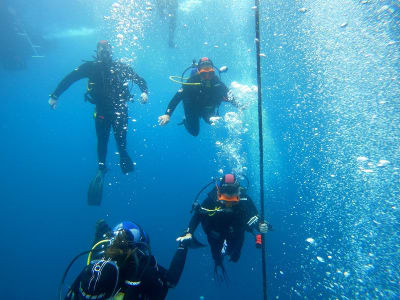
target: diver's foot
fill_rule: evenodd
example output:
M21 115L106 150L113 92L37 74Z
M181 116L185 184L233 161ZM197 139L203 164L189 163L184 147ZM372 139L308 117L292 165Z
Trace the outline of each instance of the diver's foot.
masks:
M127 174L133 171L134 169L134 165L132 161L128 155L125 155L120 157L120 165L122 173Z
M107 172L107 168L105 164L100 162L99 163L99 171L104 172L102 173L106 173Z

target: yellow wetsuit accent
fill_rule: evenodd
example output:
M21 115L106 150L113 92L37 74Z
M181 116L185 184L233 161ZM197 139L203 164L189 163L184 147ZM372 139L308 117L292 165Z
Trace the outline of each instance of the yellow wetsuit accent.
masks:
M217 212L222 211L221 207L217 207L217 205L214 209L210 209L204 208L202 207L201 209L207 212L209 216L212 216L216 214Z
M184 85L200 85L203 83L197 82L192 83L184 82L184 80L188 80L190 78L186 78L179 76L169 76L169 79L173 82L178 83Z

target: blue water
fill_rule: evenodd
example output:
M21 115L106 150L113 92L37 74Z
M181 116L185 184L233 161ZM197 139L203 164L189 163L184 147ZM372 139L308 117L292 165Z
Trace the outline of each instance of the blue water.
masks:
M257 111L254 87L256 82L253 3L247 1L203 0L179 1L175 50L167 47L167 23L159 18L154 2L118 0L30 1L14 0L12 4L26 30L34 36L40 36L42 58L27 58L27 69L20 71L0 70L2 96L0 161L1 169L0 187L2 239L0 253L3 258L0 270L2 299L54 299L64 270L71 259L91 245L96 220L104 217L111 225L123 220L132 220L142 225L151 237L153 252L160 264L167 267L176 248L175 239L188 224L193 196L221 169L226 172L234 170L248 175L251 182L249 193L259 206ZM269 299L396 299L400 298L399 240L400 218L400 178L398 153L400 147L399 22L399 9L394 2L351 1L339 0L332 3L308 0L303 2L263 3L261 9L262 49L266 196L265 203L266 217L275 229L267 235L267 287ZM101 207L87 207L88 183L96 171L96 143L93 119L93 106L83 101L86 82L82 79L61 96L56 112L49 110L47 98L62 78L84 60L90 60L98 39L109 39L115 47L115 56L128 60L139 75L146 79L150 92L149 103L143 106L137 101L131 104L128 140L128 149L136 165L136 172L127 176L120 175L114 140L110 138L107 180ZM221 78L228 86L236 82L241 86L234 88L248 108L237 116L234 128L222 120L215 127L202 123L200 137L194 138L177 125L184 113L179 106L167 127L158 127L157 120L180 85L168 81L168 75L180 75L193 59L208 55L217 66L227 65L230 71ZM208 248L190 251L180 284L169 292L168 299L262 299L261 253L248 235L238 264L226 263L230 283L219 285L213 279L213 265ZM83 259L75 265L67 279L69 284L84 263ZM234 108L225 105L219 113L235 112ZM200 228L196 234L205 242L205 237Z

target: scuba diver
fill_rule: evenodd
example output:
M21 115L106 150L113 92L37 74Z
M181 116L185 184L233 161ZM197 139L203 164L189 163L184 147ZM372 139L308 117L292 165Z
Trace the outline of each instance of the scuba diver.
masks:
M252 200L246 193L246 189L242 188L235 175L231 174L226 174L217 182L212 181L204 187L197 195L193 207L194 214L191 219L188 227L182 236L178 237L177 240L182 246L192 242L194 232L200 222L206 235L211 249L211 253L215 264L214 269L215 278L219 281L226 280L227 276L223 263L224 256L229 256L231 262L237 262L240 257L243 244L245 230L254 234L254 231L264 234L273 227L259 218L256 208ZM206 188L215 183L216 186L208 193L207 198L203 201L201 205L196 200ZM256 245L261 246L261 235L256 235Z
M107 147L111 128L112 126L120 158L120 165L122 173L126 174L133 171L134 167L133 163L127 152L127 144L126 139L128 123L128 104L133 98L130 92L129 82L132 82L139 86L142 92L141 96L141 104L147 103L148 97L148 92L147 85L144 79L134 72L132 68L121 62L113 60L112 55L112 48L109 42L102 40L97 43L97 56L95 61L89 61L84 63L73 71L62 80L50 97L48 102L52 109L56 109L59 97L64 92L75 82L84 78L88 78L88 89L85 95L85 100L95 105L95 111L94 115L97 138L98 171L91 183L89 188L88 197L89 205L100 205L102 194L104 175L107 169L106 164Z
M160 116L158 120L160 126L164 126L170 121L170 117L181 100L183 102L185 118L182 122L186 129L191 135L196 136L199 134L200 126L199 122L201 117L206 122L211 124L210 118L217 116L216 110L223 101L232 103L235 107L239 108L239 105L233 97L228 95L228 89L218 76L215 76L215 68L211 60L207 57L203 57L199 61L197 65L194 64L183 72L181 79L183 81L185 72L192 67L192 73L187 82L182 82L182 87L175 95L170 102L164 115ZM222 71L218 70L221 73L227 70L225 66ZM169 78L173 80L174 75Z
M186 259L187 248L179 246L168 270L159 265L151 253L149 237L141 227L133 222L125 221L119 224L112 229L103 220L97 221L95 243L91 251L85 251L82 255L89 252L88 263L75 280L65 296L65 300L107 299L122 300L137 300L141 299L154 300L160 300L165 299L169 289L176 286L182 273ZM65 278L73 262L81 255L78 255L67 268L60 285L59 294L60 300Z
M178 6L178 1L176 0L156 0L157 5L159 13L161 19L170 21L169 22L169 26L168 45L171 49L176 47L176 45L174 41L174 36L176 25L177 10Z

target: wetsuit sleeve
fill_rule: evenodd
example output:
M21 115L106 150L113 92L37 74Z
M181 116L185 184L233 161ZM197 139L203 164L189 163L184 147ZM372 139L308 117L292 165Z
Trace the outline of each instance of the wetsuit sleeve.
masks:
M135 83L139 87L142 92L147 93L148 93L148 89L146 81L135 72L134 72L132 68L129 68L129 76L133 83Z
M235 99L233 95L229 95L229 90L223 82L221 82L221 92L222 100L226 102L228 102L235 106L237 108L241 107L240 106L236 99Z
M196 210L193 215L189 223L189 225L187 231L189 233L194 234L194 232L201 221L202 218L201 213L197 210Z
M180 89L174 96L169 103L166 111L165 114L171 116L173 112L176 108L177 106L184 97L185 92L184 89Z
M206 216L205 214L201 213L201 207L207 208L211 208L212 206L213 201L211 197L210 198L210 194L203 202L201 205L196 208L195 212L190 221L189 224L187 231L189 233L193 234L199 224Z
M57 99L60 95L66 91L72 84L81 79L89 77L91 69L94 63L90 62L86 62L74 70L63 79L59 84L55 90L51 95L53 97Z
M245 208L246 212L245 215L247 220L246 220L248 228L252 231L257 230L258 232L259 224L263 222L259 216L258 211L254 203L250 197L247 197L246 205Z
M153 262L151 266L147 267L140 281L135 281L135 279L126 279L124 282L124 286L123 290L125 290L124 300L133 300L142 299L157 300L161 300L165 299L168 291L167 276L167 270L161 266L156 263L154 257L152 257Z
M168 286L171 287L175 287L178 283L183 271L185 265L187 253L188 251L188 247L179 246L171 262L167 275Z

